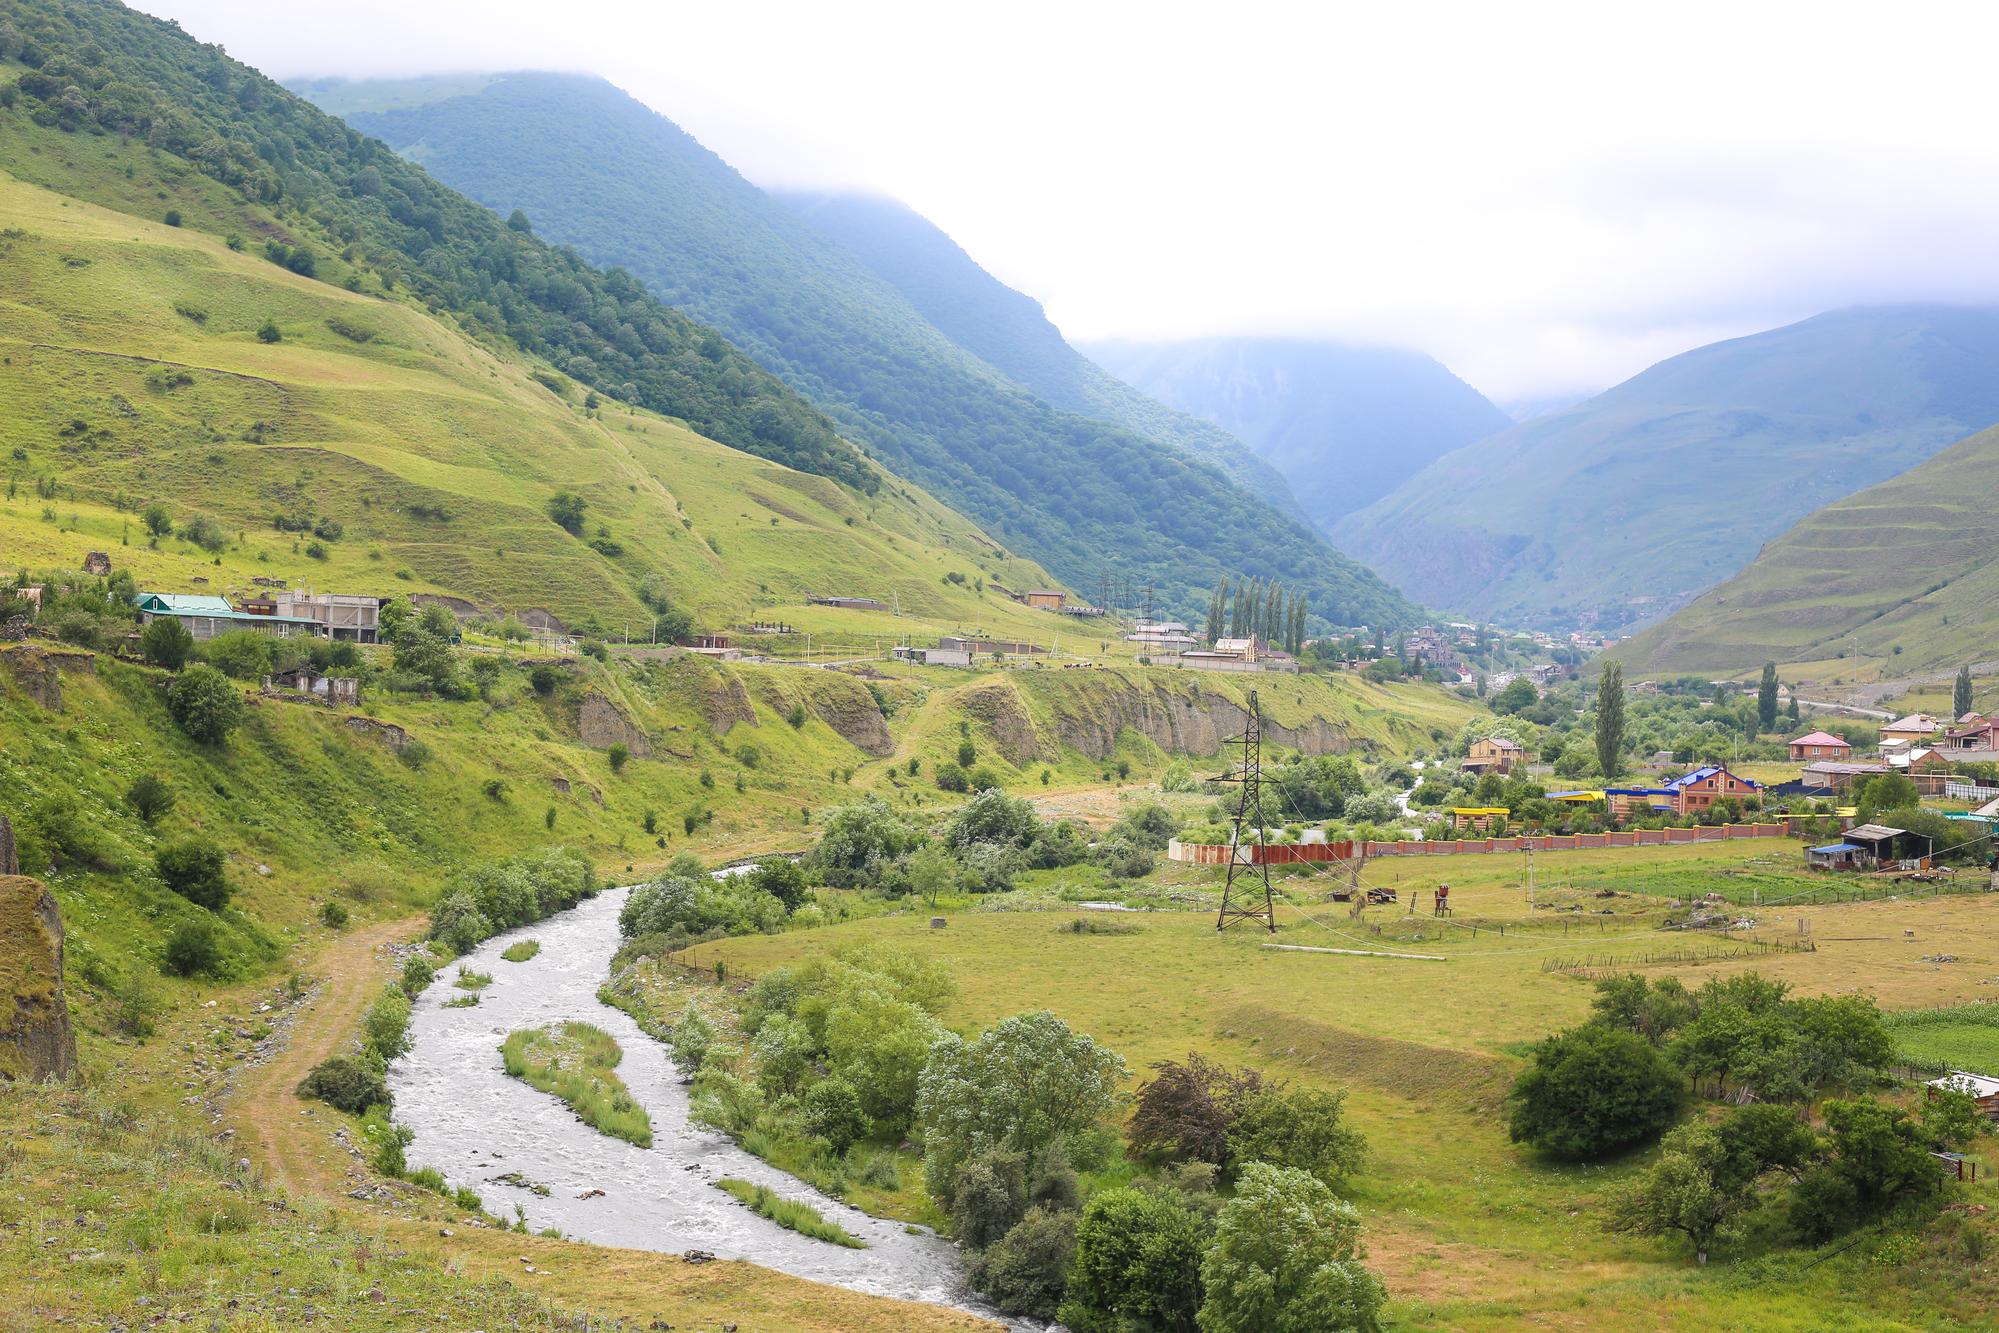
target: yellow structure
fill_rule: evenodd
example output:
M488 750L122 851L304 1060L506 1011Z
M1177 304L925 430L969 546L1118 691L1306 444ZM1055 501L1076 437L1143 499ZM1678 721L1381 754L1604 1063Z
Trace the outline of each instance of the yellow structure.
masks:
M1495 820L1503 820L1510 815L1510 807L1454 807L1451 811L1454 829L1460 831L1470 829L1483 832L1489 830Z

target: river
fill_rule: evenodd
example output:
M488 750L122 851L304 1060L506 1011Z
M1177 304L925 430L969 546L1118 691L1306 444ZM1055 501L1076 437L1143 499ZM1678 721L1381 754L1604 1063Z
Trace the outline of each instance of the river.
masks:
M396 1119L416 1133L407 1155L412 1167L433 1166L453 1185L477 1190L493 1214L510 1218L521 1207L531 1229L558 1228L568 1237L610 1245L677 1253L698 1249L865 1293L952 1306L998 1319L965 1291L957 1249L928 1231L910 1235L902 1223L875 1218L817 1191L740 1149L727 1137L690 1122L687 1090L664 1047L642 1033L628 1016L595 997L619 942L616 918L628 890L615 888L539 924L493 938L445 970L414 1005L411 1052L389 1070ZM644 1150L588 1128L560 1101L504 1074L498 1047L507 1032L568 1019L581 1019L609 1031L625 1052L618 1071L653 1119L653 1147ZM807 1238L759 1217L712 1184L727 1176L764 1184L786 1197L810 1204L869 1245L858 1251ZM450 984L459 965L494 977L475 1007L444 1008L444 1002L467 993ZM510 942L537 938L541 952L523 964L499 957ZM546 1197L493 1178L514 1171L549 1188Z

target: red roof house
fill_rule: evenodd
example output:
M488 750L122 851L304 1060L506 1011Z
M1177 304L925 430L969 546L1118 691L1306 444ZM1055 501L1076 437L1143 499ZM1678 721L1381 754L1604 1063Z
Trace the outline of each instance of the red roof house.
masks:
M1841 737L1819 730L1789 741L1790 756L1793 761L1804 763L1822 760L1842 761L1851 757L1852 745Z

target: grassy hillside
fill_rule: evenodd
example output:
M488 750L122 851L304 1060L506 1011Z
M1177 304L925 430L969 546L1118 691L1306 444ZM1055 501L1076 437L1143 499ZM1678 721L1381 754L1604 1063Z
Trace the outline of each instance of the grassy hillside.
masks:
M1247 444L1285 476L1311 520L1325 527L1378 499L1440 455L1512 425L1505 414L1440 364L1420 353L1294 338L1228 338L1169 343L1106 342L1087 345L1085 351L1113 374L1174 407L1220 425Z
M399 110L354 113L350 120L501 213L522 210L541 234L572 244L594 261L623 264L662 298L712 323L827 411L877 456L1089 596L1109 573L1140 589L1150 581L1167 608L1198 615L1222 575L1248 573L1308 591L1313 613L1332 623L1406 623L1416 612L1380 580L1201 461L1142 435L1049 406L946 337L887 282L664 119L600 80L545 74L499 76L472 95L448 80L433 103L413 107L407 85L396 85ZM335 106L370 92L311 86Z
M1614 627L1654 620L1740 569L1762 544L1813 510L1920 463L1953 441L1999 421L1999 310L1931 306L1852 309L1673 357L1576 408L1523 424L1446 455L1334 531L1343 548L1392 573L1405 592L1432 605L1509 622Z
M1905 473L1821 508L1766 546L1741 572L1615 651L1631 672L1745 671L1772 660L1787 664L1838 662L1837 671L1852 676L1868 665L1893 677L1954 668L1966 662L1991 660L1999 624L1999 525L1988 499L1999 484L1999 429L1975 435Z
M1069 344L1046 317L1038 301L999 282L936 225L897 201L859 193L776 194L810 225L858 257L949 338L1054 407L1108 421L1213 462L1234 480L1288 513L1303 517L1283 476L1242 442L1212 422L1175 410L1118 379Z

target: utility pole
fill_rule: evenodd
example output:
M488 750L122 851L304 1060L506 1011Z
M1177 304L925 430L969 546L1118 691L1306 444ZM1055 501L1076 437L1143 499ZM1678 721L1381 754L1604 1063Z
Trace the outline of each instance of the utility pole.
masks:
M1535 909L1535 877L1533 853L1533 848L1530 844L1523 848L1526 857L1528 906L1531 916Z
M1230 842L1230 853L1223 897L1216 923L1218 933L1237 921L1258 921L1274 934L1274 899L1265 852L1263 807L1261 803L1260 718L1257 690L1250 690L1244 734L1233 743L1242 745L1241 767L1222 780L1241 784ZM1263 893L1260 906L1253 902L1253 889L1248 883L1240 897L1235 887L1238 874L1244 872L1241 860L1244 823L1253 816L1255 824L1254 872L1261 877Z

